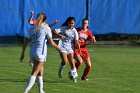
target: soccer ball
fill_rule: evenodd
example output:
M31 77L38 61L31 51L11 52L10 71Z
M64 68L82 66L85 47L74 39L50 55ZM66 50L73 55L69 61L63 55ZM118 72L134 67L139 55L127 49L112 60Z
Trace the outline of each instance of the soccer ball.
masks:
M69 70L68 77L72 80L76 80L78 76L77 72L72 70L70 72Z

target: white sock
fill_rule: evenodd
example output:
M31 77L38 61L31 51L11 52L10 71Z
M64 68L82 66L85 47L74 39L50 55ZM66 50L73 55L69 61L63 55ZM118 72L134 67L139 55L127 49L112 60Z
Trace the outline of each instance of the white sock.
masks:
M37 76L37 83L39 91L39 92L43 92L43 77L41 76Z
M29 91L31 89L35 82L36 78L36 76L31 75L31 76L28 81L26 87L24 91Z
M75 68L71 69L75 72L77 72L77 69Z

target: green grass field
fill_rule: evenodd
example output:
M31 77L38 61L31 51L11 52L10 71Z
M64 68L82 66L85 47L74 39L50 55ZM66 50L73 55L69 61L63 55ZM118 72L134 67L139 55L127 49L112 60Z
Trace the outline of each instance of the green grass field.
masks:
M81 81L80 78L82 74L83 70L85 66L84 63L78 71L79 75L77 83L74 83L67 77L70 67L68 63L65 69L64 68L63 78L61 79L58 78L57 73L58 66L60 62L61 61L58 53L54 48L50 47L48 47L48 56L47 63L45 64L44 85L44 90L48 93L140 93L140 47L120 46L113 47L109 46L108 47L98 46L88 46L89 52L91 56L92 66L91 73L90 71L89 77L89 81ZM30 67L28 63L29 57L29 53L28 55L29 48L27 49L25 57L24 63L20 63L19 60L20 55L21 51L21 47L19 46L11 46L5 47L1 46L0 49L0 93L23 93L26 83L31 71L32 67ZM37 87L36 83L29 93L38 93Z

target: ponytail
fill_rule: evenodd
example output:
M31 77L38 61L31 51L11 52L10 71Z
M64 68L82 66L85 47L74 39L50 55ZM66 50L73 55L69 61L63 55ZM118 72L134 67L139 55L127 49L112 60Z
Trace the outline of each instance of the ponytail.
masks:
M40 28L41 25L43 21L43 16L40 12L40 14L38 14L37 19L36 18L37 22L36 25L36 29Z
M44 13L40 13L37 15L36 22L37 20L36 24L34 32L35 31L36 33L37 29L39 29L42 23L46 21L47 18L45 14Z

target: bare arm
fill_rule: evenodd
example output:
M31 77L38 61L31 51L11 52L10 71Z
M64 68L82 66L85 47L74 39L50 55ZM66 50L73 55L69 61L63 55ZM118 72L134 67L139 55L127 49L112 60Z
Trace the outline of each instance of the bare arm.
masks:
M93 36L91 40L89 41L93 44L96 43L96 40L94 36Z
M76 44L77 49L78 48L80 55L82 55L79 42L77 39L75 42Z
M57 19L54 23L50 24L49 25L50 28L55 25L59 23L59 21Z
M29 42L29 39L25 38L27 39L24 39L23 47L22 48L22 52L20 58L20 62L23 62L24 56L25 51L27 46Z
M29 24L33 25L33 20L32 19L34 15L34 11L32 9L31 14L31 15L28 21Z
M56 35L62 37L60 38L65 38L65 36L61 34L60 34L55 30L52 31L56 34Z
M49 43L59 51L60 51L60 47L57 45L56 44L51 37L49 40Z

